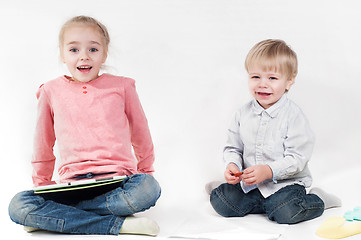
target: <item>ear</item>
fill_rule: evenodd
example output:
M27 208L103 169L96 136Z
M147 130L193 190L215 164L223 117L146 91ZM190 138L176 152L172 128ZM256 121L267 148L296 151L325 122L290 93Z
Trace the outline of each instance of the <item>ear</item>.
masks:
M288 91L295 82L295 76L296 78L295 74L294 76L287 80L286 90Z

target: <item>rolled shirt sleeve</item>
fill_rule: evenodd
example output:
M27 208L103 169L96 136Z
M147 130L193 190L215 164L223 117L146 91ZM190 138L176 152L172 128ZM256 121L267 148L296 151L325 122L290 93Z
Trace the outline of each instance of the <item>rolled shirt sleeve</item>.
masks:
M227 131L227 140L224 148L223 157L226 168L228 164L233 163L239 167L239 168L241 172L243 168L242 165L243 159L242 159L244 147L239 131L240 125L240 120L239 122L240 115L238 111L234 115L229 127Z
M301 113L293 116L289 124L286 137L284 143L284 158L267 164L272 168L276 180L280 180L287 179L298 174L304 170L311 157L314 145L315 139L314 134L311 129L307 120Z

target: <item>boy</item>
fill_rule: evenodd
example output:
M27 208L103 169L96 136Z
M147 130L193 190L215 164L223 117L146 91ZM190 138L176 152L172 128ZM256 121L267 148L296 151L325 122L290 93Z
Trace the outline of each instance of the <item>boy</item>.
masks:
M311 185L312 179L308 166L314 144L314 135L305 116L297 105L287 98L287 93L293 84L297 73L297 57L293 50L282 40L265 40L255 45L248 54L244 65L249 75L248 86L254 99L235 113L233 120L228 130L228 138L224 151L224 160L227 167L224 175L227 182L214 189L214 183L207 184L207 188L211 191L210 201L216 212L225 217L241 217L251 213L266 213L269 219L284 224L292 224L312 219L322 215L324 209L340 206L341 202L338 198L317 188L312 189L308 195L305 189Z

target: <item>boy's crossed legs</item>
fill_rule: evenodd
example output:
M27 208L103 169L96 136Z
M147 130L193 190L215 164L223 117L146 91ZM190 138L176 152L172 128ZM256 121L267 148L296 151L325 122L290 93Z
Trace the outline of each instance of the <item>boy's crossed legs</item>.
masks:
M324 202L316 194L306 194L306 190L303 186L295 184L295 185L286 186L267 198L264 198L257 188L246 194L245 194L239 184L232 185L227 183L224 183L211 192L210 201L213 207L217 213L225 217L242 217L248 214L258 214L263 213L267 214L268 218L277 222L278 223L289 224L293 224L315 218L321 215L324 211Z

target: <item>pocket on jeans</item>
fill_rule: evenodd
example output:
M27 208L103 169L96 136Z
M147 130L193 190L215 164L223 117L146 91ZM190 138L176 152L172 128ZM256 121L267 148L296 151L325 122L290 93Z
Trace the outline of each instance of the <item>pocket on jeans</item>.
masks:
M36 214L29 214L26 219L24 225L41 229L44 229L50 231L61 232L63 231L64 221L65 220L61 219L49 217L40 216Z

